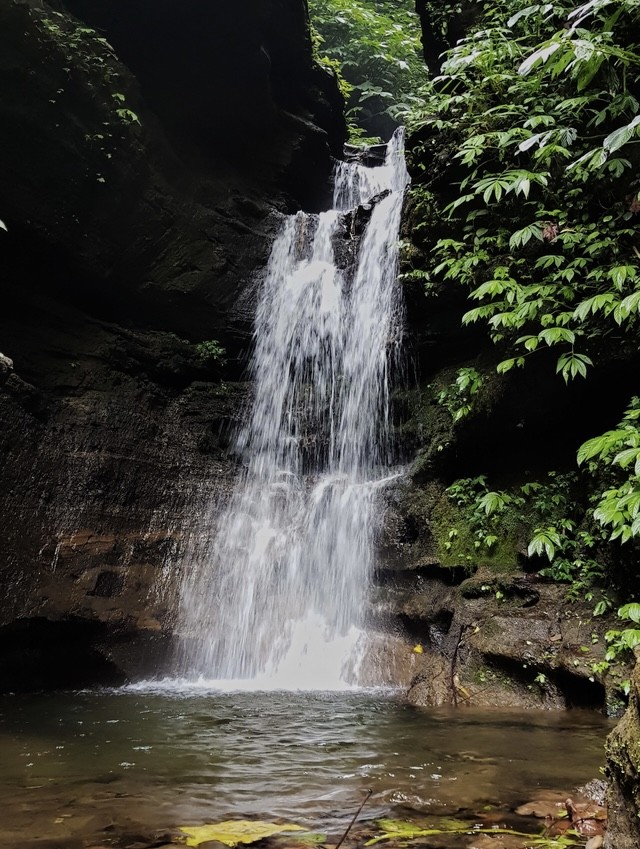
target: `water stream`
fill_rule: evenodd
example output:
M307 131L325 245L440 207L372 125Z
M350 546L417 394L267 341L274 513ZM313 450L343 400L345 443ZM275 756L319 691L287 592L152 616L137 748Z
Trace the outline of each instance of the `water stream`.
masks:
M372 570L377 493L390 474L389 413L390 369L401 338L402 306L397 283L397 245L403 196L408 180L403 154L403 135L400 129L389 143L384 165L369 168L357 163L338 163L335 170L334 208L317 216L301 212L286 219L273 247L257 309L251 375L255 389L252 405L235 441L243 464L227 507L219 514L208 550L193 557L186 570L177 629L183 634L182 672L188 677L218 680L233 688L249 683L255 689L340 689L355 683L364 647L363 628L368 586ZM354 244L352 233L366 218L356 257L347 261Z

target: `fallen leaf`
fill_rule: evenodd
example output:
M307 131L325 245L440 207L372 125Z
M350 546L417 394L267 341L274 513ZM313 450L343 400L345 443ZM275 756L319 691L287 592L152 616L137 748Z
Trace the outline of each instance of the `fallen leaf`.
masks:
M187 835L186 846L196 847L207 841L217 841L231 847L241 844L249 844L282 832L305 831L304 827L293 824L280 824L271 822L237 820L206 824L201 826L183 826L178 829Z

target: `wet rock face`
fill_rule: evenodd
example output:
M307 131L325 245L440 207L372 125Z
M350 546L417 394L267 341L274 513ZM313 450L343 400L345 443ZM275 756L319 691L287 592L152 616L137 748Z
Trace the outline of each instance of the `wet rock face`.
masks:
M609 826L605 841L605 849L637 849L639 838L638 824L640 820L640 785L638 779L640 772L640 666L637 662L639 653L636 649L636 665L631 681L631 690L629 706L622 719L608 738L607 745L607 775L610 780L608 796L609 814Z
M305 0L241 0L236 5L212 4L202 0L134 0L125 4L114 0L64 0L64 4L74 15L105 32L122 60L139 79L148 105L165 120L209 129L216 134L215 144L230 148L233 140L247 147L251 140L237 138L239 129L260 133L262 145L270 142L265 121L276 119L276 110L281 107L294 114L306 109L311 116L320 111L323 104L318 102L321 88L328 99L334 96L327 81L321 82L311 61L310 39L307 24L308 14ZM321 126L330 133L331 144L341 145L341 115L338 109Z
M463 570L442 568L435 563L404 570L393 567L379 574L374 606L380 621L401 624L405 638L405 655L409 656L416 644L420 649L420 662L408 689L408 701L417 705L495 706L540 709L588 708L603 711L610 710L616 683L610 681L611 691L593 677L593 665L603 659L606 648L604 633L613 623L590 620L590 606L577 604L567 606L562 586L545 583L526 573L513 572L500 575L481 567L471 576Z
M181 550L190 534L209 533L209 499L224 497L236 460L228 455L229 437L245 403L247 388L239 383L251 337L252 299L284 210L322 206L328 189L332 150L338 150L345 130L335 81L312 63L304 0L257 0L232 7L210 2L108 2L11 0L0 7L0 178L3 189L0 238L3 302L0 314L0 458L4 477L0 496L0 627L31 619L93 623L82 640L104 660L105 680L138 672L143 652L126 648L144 643L157 666L160 643L170 634ZM18 688L20 661L12 654L0 677L4 689ZM29 657L48 641L43 628L29 636ZM61 670L67 637L50 641L46 664L59 649ZM225 348L226 366L200 344L214 340ZM11 640L0 640L0 664ZM42 686L55 686L53 673Z

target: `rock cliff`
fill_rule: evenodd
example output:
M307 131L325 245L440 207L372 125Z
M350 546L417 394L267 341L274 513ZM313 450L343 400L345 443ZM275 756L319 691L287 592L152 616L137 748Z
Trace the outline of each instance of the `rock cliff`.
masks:
M607 773L610 780L609 793L609 828L605 842L606 849L635 849L638 844L639 834L638 825L640 818L640 786L638 780L640 769L640 668L637 663L631 680L631 693L629 706L621 721L610 735L607 742Z
M229 424L240 413L246 389L240 381L249 340L252 293L283 211L320 208L325 202L332 155L340 151L344 137L341 99L334 79L313 62L305 0L244 0L230 8L202 0L151 2L10 0L0 8L0 178L2 186L0 245L3 290L0 323L0 457L4 481L0 497L0 581L4 590L0 611L0 686L4 689L117 682L165 652L177 571L173 568L199 505L224 490L231 463L224 450Z

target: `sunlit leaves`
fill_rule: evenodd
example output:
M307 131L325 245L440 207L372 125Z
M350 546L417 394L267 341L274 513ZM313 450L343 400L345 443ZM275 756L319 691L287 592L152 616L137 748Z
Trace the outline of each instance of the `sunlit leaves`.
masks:
M375 118L377 111L398 117L419 104L417 89L427 81L426 71L422 59L418 25L413 5L410 1L370 3L365 0L310 0L309 7L312 21L319 35L318 53L340 64L344 77L350 85L349 110L353 118Z
M475 399L484 384L484 376L473 367L463 367L457 370L455 381L451 384L443 387L437 394L437 401L448 410L454 423L459 421L471 413Z
M610 153L619 149L640 134L640 115L633 117L633 120L626 125L612 132L604 139L603 148Z
M561 374L565 382L578 376L583 377L587 377L587 366L593 366L592 360L586 355L572 352L561 355L557 363L556 372Z
M567 342L571 344L575 343L575 334L569 329L562 327L550 327L545 329L538 334L539 338L549 346L557 344L561 342Z
M553 560L557 549L562 543L560 533L554 528L548 528L544 529L537 529L534 534L528 546L528 556L538 555L539 556L545 554L550 562Z
M494 513L504 509L508 502L506 494L504 493L489 491L480 498L478 504L479 508L488 516Z
M509 246L511 250L523 247L533 238L543 242L543 227L539 222L535 222L515 232L511 236L509 242Z
M504 374L506 373L515 367L523 367L525 362L523 357L517 357L515 358L509 358L499 363L497 367L497 372L500 374Z
M640 624L640 603L630 603L622 606L618 611L618 616L622 619L627 619L637 624Z
M499 368L503 373L519 366L543 347L560 347L555 369L565 381L587 376L598 340L635 331L640 304L634 217L640 210L635 194L628 195L635 159L632 147L640 138L640 61L629 20L637 8L628 0L620 0L613 15L605 9L606 3L585 4L579 15L569 7L533 4L526 6L507 1L507 7L485 13L482 25L449 53L436 87L425 101L425 120L438 132L453 133L459 140L454 155L460 190L444 208L457 239L439 241L434 252L434 276L467 287L474 306L463 314L463 324L485 323L491 338L507 348Z
M561 45L559 41L550 40L539 47L522 62L518 70L521 75L525 76L532 72L538 65L546 63L550 57L560 49Z
M534 4L518 11L508 19L507 24L508 27L512 28L521 20L529 17L533 15L540 15L547 16L553 9L553 4Z
M548 173L538 173L522 170L512 170L499 175L493 175L478 181L472 185L476 194L481 194L485 203L489 204L493 200L498 203L503 195L510 192L528 198L533 182L543 186L548 186Z
M615 302L615 295L611 292L604 292L587 299L579 304L574 311L574 317L580 321L584 321L588 318L590 314L595 314L609 309Z
M602 492L593 514L595 519L611 531L610 539L623 543L640 534L640 399L634 397L618 428L604 433L585 442L578 451L577 460L579 464L588 464L593 472L601 468L618 469L626 477L620 485L611 487Z

